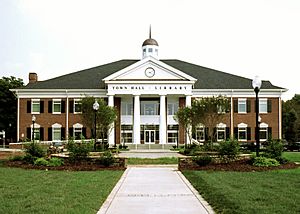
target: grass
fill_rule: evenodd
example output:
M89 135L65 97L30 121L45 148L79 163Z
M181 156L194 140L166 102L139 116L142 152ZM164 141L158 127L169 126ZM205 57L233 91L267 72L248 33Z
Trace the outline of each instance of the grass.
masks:
M174 157L163 157L161 158L154 158L156 159L148 158L128 158L127 160L127 164L130 165L152 165L158 164L156 165L173 164L178 164L178 158Z
M288 159L289 160L293 162L300 162L300 152L284 152L283 155L283 157Z
M116 183L120 178L123 172L110 170L104 171L83 171L79 172L63 171L26 170L17 168L10 168L0 167L0 198L1 204L0 209L0 213L81 213L96 213L109 194Z
M300 213L300 196L299 192L300 186L299 180L300 172L300 168L297 169L259 172L222 172L200 171L184 171L183 173L204 198L209 202L217 213L231 213L229 214L241 213L245 214L249 213L265 213L263 214L272 213Z

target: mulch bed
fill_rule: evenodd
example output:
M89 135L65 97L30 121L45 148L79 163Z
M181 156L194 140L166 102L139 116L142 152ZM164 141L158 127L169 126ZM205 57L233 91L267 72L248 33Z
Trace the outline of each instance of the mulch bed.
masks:
M229 163L225 163L211 164L204 166L193 166L181 168L180 170L201 170L220 171L234 171L245 172L264 171L273 170L288 169L292 169L297 168L300 166L295 163L292 162L288 163L279 165L281 166L271 167L260 167L254 166L249 163L249 160L239 160Z
M125 170L126 168L127 167L112 166L106 167L101 165L91 164L87 162L77 163L72 164L70 163L66 163L62 166L53 167L51 166L37 166L32 164L28 164L21 161L6 161L4 164L4 166L10 167L14 167L26 169L30 169L49 170L54 170L73 171L88 171L107 170Z

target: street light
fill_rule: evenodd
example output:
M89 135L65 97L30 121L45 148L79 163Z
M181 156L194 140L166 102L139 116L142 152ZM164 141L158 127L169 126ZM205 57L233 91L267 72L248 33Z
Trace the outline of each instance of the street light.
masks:
M96 119L97 115L97 111L99 110L99 105L96 99L93 105L94 113L95 117L94 115L94 130L95 128L94 132L95 142L94 147L96 150L96 138L97 140L96 133L97 135L96 128L96 124L97 120L96 122L97 117Z
M254 89L256 96L255 111L256 109L256 127L255 131L256 145L256 156L259 157L260 142L259 129L259 107L258 94L260 90L262 82L258 76L255 76L255 77L252 82L252 85Z
M36 119L35 115L32 115L32 139L34 144L34 128L35 130L34 126Z

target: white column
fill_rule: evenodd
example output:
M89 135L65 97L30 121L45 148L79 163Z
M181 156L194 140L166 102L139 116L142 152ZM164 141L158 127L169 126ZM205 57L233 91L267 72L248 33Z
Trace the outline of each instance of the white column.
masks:
M111 126L111 129L109 130L108 137L108 141L109 147L113 147L115 144L115 133L114 122ZM109 95L108 98L108 106L113 107L114 107L114 97L113 95Z
M191 107L191 95L186 95L186 107ZM186 140L187 144L191 144L190 140L189 135L191 136L191 127L189 127L190 133L186 133Z
M167 140L166 131L167 133L166 116L166 97L165 95L161 95L160 98L160 119L159 132L160 140L160 144L166 144Z
M140 144L140 96L138 95L134 95L134 112L133 133L133 144Z
M20 138L20 99L18 95L17 102L17 142L19 142Z
M68 132L69 128L68 129L69 125L69 101L68 92L66 89L66 126L65 131L66 129L65 133L65 137L68 142L69 132L68 134L69 130Z
M278 100L279 104L278 108L279 110L279 114L278 112L279 119L278 117L279 121L279 137L278 135L279 139L282 139L282 106L281 108L282 104L281 95Z

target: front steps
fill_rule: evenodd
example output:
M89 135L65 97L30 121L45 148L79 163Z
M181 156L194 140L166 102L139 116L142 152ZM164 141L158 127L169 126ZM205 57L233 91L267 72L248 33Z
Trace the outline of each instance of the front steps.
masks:
M165 144L127 144L129 150L169 150L173 148L173 145Z

